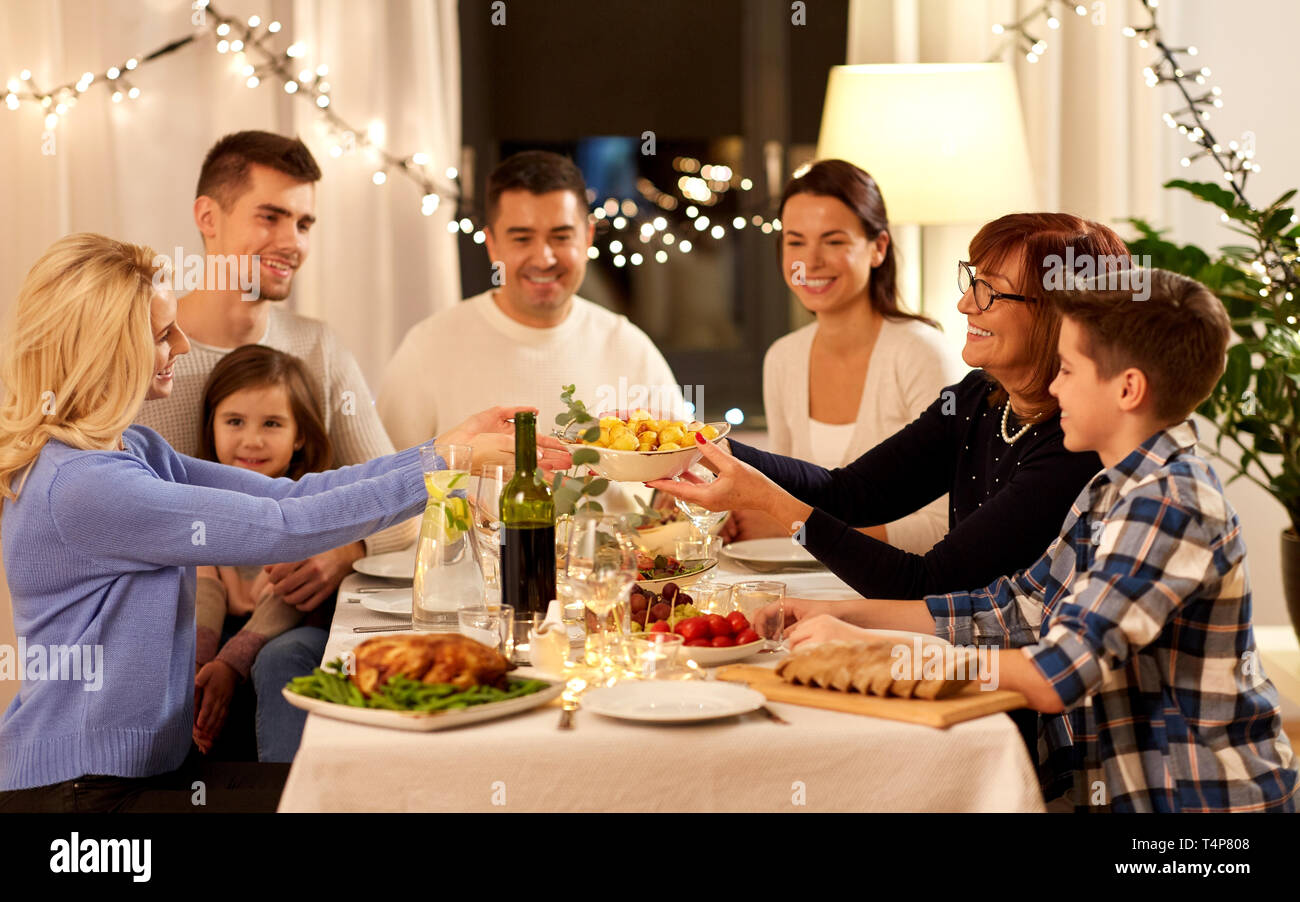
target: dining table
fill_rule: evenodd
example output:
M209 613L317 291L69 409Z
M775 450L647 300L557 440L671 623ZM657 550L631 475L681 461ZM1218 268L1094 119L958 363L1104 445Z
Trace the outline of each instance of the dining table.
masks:
M578 708L571 729L559 729L561 699L545 705L503 718L437 731L415 732L351 723L310 713L279 804L284 812L1044 812L1036 771L1016 725L1004 712L941 728L772 701L766 705L784 724L758 711L703 722L661 723L615 719ZM323 661L329 661L373 635L354 632L358 626L406 625L401 617L372 611L358 603L360 588L393 585L389 580L353 573L342 584ZM850 598L861 597L826 569L802 567L794 572L757 572L724 553L711 578L737 582L748 579L780 579L791 597ZM744 663L774 667L784 653L755 655Z

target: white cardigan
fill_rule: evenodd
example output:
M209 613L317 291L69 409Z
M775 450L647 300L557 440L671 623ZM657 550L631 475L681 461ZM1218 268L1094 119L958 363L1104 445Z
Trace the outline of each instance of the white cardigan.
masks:
M912 421L938 397L943 387L959 382L968 369L948 352L940 332L920 321L885 318L869 362L853 437L839 466L850 463ZM818 326L815 322L778 339L766 353L763 370L764 400L771 452L806 460L818 455L812 445L809 410L810 354ZM926 553L949 530L946 494L920 510L886 525L890 544L913 553Z

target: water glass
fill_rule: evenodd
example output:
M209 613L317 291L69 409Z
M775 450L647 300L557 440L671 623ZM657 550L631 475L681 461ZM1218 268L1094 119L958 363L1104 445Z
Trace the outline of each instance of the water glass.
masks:
M776 651L784 648L784 613L783 600L786 594L786 584L774 581L746 581L737 583L732 588L732 600L736 609L746 616L754 630L767 640L763 651Z
M430 442L421 445L419 449L429 501L442 501L452 495L467 502L468 477L472 456L472 447L468 445Z
M460 633L488 647L496 649L508 659L512 657L513 649L514 610L510 605L489 604L484 606L468 606L460 608L458 612Z
M727 615L736 609L733 599L733 584L726 582L705 578L695 583L689 587L695 606L701 613Z
M677 669L677 661L685 639L681 636L669 633L649 633L639 636L623 637L619 646L621 650L620 662L629 677L636 679L663 679Z
M515 611L513 623L513 638L512 659L515 664L528 665L532 664L531 653L531 635L545 620L545 615L523 611Z

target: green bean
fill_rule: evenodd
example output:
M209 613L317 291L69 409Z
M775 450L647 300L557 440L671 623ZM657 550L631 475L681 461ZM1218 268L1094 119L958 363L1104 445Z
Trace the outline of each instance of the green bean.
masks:
M295 677L286 685L289 690L306 697L349 706L387 710L428 712L450 710L461 710L474 706L512 699L531 694L544 688L549 684L538 680L507 680L505 689L479 684L463 690L450 683L423 683L400 674L393 676L372 695L365 695L342 669L340 659L314 669L311 675Z
M357 687L349 680L346 684L348 698L347 703L352 706L359 707L365 707L366 703L363 695Z

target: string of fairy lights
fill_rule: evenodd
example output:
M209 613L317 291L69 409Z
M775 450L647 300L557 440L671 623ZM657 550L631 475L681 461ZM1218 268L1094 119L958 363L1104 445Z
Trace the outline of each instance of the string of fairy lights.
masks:
M1137 41L1139 48L1155 48L1159 56L1142 71L1146 86L1174 85L1182 102L1177 109L1163 114L1163 121L1198 148L1179 158L1183 168L1207 157L1214 162L1239 203L1253 210L1244 190L1250 174L1261 172L1250 132L1241 141L1231 140L1224 147L1208 126L1213 111L1223 108L1221 88L1209 85L1211 69L1198 63L1199 49L1194 45L1176 46L1166 41L1156 20L1160 0L1139 0L1148 20L1142 26L1123 26L1122 35ZM1058 30L1071 9L1078 17L1089 16L1090 7L1061 0L1046 0L1013 23L993 25L993 34L1008 36L992 58L999 59L1012 49L1023 52L1028 63L1037 63L1049 49L1040 29ZM1249 264L1260 284L1259 295L1266 298L1273 294L1291 303L1300 287L1300 238L1284 247L1273 241L1266 242L1259 257ZM1104 15L1093 17L1093 25L1104 24ZM1219 216L1223 223L1232 219L1226 211ZM1292 215L1291 224L1300 223L1300 215ZM1288 315L1288 324L1295 325L1298 318Z
M76 79L52 86L41 86L29 68L8 81L0 101L12 111L31 103L45 111L45 130L54 132L93 86L104 85L113 104L137 100L141 94L139 73L150 64L206 38L217 54L231 57L231 70L250 90L276 83L286 94L314 106L317 124L334 159L360 151L376 164L370 178L376 186L383 186L394 172L414 182L420 193L422 214L432 216L444 198L460 200L459 173L455 165L436 172L428 152L397 154L386 149L384 124L375 119L364 130L353 126L333 106L327 64L308 65L305 45L288 39L281 22L254 15L243 21L219 12L209 0L193 0L195 32L96 72L88 70ZM754 216L710 217L709 210L731 191L749 192L754 184L725 165L679 155L672 163L679 175L673 191L665 191L643 176L636 185L642 200L609 198L593 206L591 214L596 226L596 241L587 253L594 260L606 253L615 267L637 266L650 261L667 262L669 251L686 254L703 241L722 241L730 232L752 227L767 234L780 229L780 219ZM486 237L467 214L450 220L447 231L468 233L480 245Z
M332 158L359 151L375 163L371 182L380 187L396 172L419 187L422 214L432 216L444 197L459 199L458 171L453 165L436 172L429 152L399 154L386 150L384 125L376 119L364 130L355 127L333 108L328 65L305 63L306 48L301 42L289 41L280 22L254 15L242 21L222 14L207 0L193 0L195 33L172 40L149 53L130 57L98 73L87 69L76 79L51 87L40 86L28 68L9 80L0 100L10 111L32 103L44 110L46 131L53 131L94 85L105 85L113 104L138 99L141 68L208 37L216 53L231 56L231 68L250 89L276 83L286 94L312 104ZM766 234L781 230L780 219L760 214L720 216L711 209L730 192L750 192L754 183L728 166L679 155L672 162L678 179L667 191L643 176L636 185L642 200L590 197L597 239L587 253L593 260L607 254L615 267L667 262L670 250L686 255L704 241L724 241L730 233L752 227ZM1196 65L1197 47L1166 44L1155 17L1160 0L1139 0L1150 18L1146 25L1124 27L1122 34L1158 51L1158 58L1142 72L1147 85L1175 84L1183 106L1163 116L1165 122L1197 147L1179 160L1185 168L1204 158L1211 158L1240 202L1249 206L1245 193L1248 176L1261 170L1251 141L1229 141L1225 148L1209 130L1211 111L1223 107L1220 88L1207 85L1211 69ZM993 33L1008 37L992 58L1000 58L1011 48L1024 53L1026 61L1036 64L1050 48L1042 35L1059 30L1070 12L1103 25L1096 7L1064 0L1046 0L1014 22L992 26ZM1290 302L1297 278L1292 249L1269 245L1254 267L1264 285L1263 296L1281 284ZM467 214L448 222L448 231L469 234L480 245L486 238Z
M0 101L14 112L25 104L38 104L45 112L45 130L54 131L93 85L105 85L113 104L140 98L139 75L143 67L208 37L216 53L230 56L232 69L250 89L277 83L286 94L315 106L317 125L327 139L329 155L336 158L359 151L376 164L370 179L376 185L384 185L392 172L409 178L420 191L422 214L432 216L444 197L459 198L458 172L454 165L435 172L429 152L397 154L385 149L384 125L376 120L363 130L354 126L333 108L328 66L324 62L313 67L305 62L306 48L301 42L289 41L280 22L253 15L243 21L220 13L208 0L193 0L195 33L175 39L146 54L131 57L98 73L87 69L78 79L49 87L39 85L29 68L8 81Z
M754 187L751 179L741 176L726 164L704 163L692 156L675 156L672 163L673 170L679 174L675 184L676 193L663 191L648 178L638 178L637 189L643 202L609 197L591 209L597 232L587 256L594 261L606 253L615 267L638 266L653 259L657 263L668 262L670 250L687 255L704 240L723 241L728 235L751 227L766 235L782 229L779 217L766 218L759 212L746 217L738 212L729 217L709 212L731 192L749 193Z

